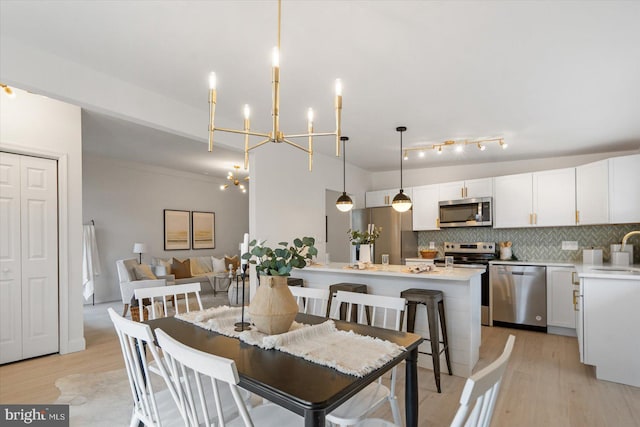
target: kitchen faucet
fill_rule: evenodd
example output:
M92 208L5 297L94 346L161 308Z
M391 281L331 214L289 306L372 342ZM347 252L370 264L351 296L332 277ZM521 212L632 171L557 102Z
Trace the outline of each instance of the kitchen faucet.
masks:
M640 231L632 231L628 233L623 237L620 251L624 251L626 243L629 237L636 234L640 235Z

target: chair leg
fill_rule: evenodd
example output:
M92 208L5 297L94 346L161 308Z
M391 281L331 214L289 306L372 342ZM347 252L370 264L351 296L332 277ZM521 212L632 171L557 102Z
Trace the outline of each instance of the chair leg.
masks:
M431 347L433 367L434 375L438 394L441 393L440 378L439 344L438 327L437 322L436 307L432 306L427 306L427 314L429 326L429 331Z
M445 352L446 361L449 375L452 375L452 370L451 366L449 349L447 329L446 325L446 321L444 308L444 304L441 300L438 304L438 309L440 317L440 322L442 331L444 348Z
M129 306L129 305L130 304L126 303L125 302L124 307L123 313L122 317L126 317L127 311L128 313Z
M402 421L398 404L397 397L395 396L390 396L389 399L391 407L393 419L396 426L402 426Z
M416 311L417 303L415 302L409 301L407 304L407 323L406 328L407 332L413 333L415 330L415 323Z

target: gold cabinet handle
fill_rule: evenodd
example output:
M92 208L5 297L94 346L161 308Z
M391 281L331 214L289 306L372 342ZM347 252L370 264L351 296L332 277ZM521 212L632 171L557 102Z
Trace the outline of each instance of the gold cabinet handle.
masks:
M438 218L436 218L436 228L440 228L440 219Z
M579 214L579 210L576 210L576 220L575 218L576 224L579 224L580 220L579 217L580 219Z
M537 224L537 213L535 213L533 214L534 222L532 223Z
M573 290L573 299L574 311L580 311L578 307L578 301L577 303L578 295L579 291L577 290Z
M532 218L533 214L530 213L529 216L529 223L531 226L532 222Z
M462 198L466 197L464 195L464 187L461 187L461 198Z

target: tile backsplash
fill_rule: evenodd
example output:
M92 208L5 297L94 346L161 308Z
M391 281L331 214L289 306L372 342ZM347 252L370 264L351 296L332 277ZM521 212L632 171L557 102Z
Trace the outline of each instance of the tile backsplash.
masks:
M602 248L604 262L608 262L610 258L610 245L621 242L623 236L627 233L634 230L640 230L640 223L634 224L561 227L550 227L499 229L481 227L475 228L453 228L434 231L418 231L418 249L427 249L430 242L434 242L439 254L443 256L443 242L471 242L480 241L493 242L512 241L513 254L520 260L527 261L561 261L582 262L582 249L593 247ZM634 244L634 264L640 263L640 238L632 235L627 244ZM579 250L561 250L562 241L577 241Z

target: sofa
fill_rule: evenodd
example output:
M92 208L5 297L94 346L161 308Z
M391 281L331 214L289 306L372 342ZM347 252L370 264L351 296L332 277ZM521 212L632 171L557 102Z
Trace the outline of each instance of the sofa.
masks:
M173 257L168 259L164 258L153 258L153 269L156 275L172 278L169 284L181 284L197 282L210 285L215 294L217 290L222 290L215 288L222 278L229 277L229 265L231 264L234 275L240 263L238 256L231 257L225 256L222 258L218 258L211 256L203 256L191 257L183 259Z

